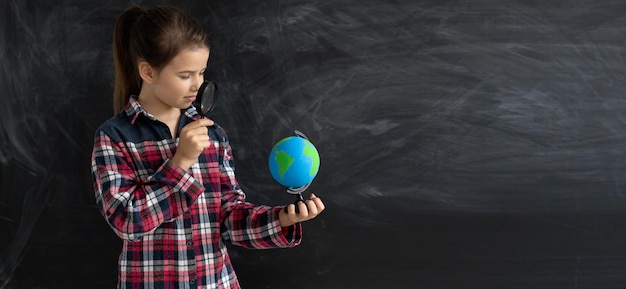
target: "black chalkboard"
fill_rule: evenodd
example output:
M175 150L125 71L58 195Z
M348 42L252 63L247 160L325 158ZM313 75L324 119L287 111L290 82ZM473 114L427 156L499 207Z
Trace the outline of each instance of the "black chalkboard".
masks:
M272 205L288 204L293 200L270 176L266 159L274 142L298 130L304 132L320 151L321 169L309 190L324 198L328 209L316 220L304 224L304 242L294 249L252 251L231 247L234 265L244 288L626 288L626 132L626 2L602 0L554 1L425 0L239 1L138 1L143 5L174 4L189 11L211 30L212 48L208 76L220 85L220 101L213 118L226 128L232 143L240 182L251 202ZM132 1L28 1L0 1L0 289L114 288L120 243L96 210L89 170L93 131L111 115L113 72L111 46L113 22Z

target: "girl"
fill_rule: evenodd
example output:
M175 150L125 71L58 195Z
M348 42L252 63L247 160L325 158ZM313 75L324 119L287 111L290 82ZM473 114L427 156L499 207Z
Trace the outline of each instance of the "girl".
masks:
M119 260L118 288L240 288L225 245L225 241L248 248L294 247L302 241L301 222L314 218L325 209L321 199L312 195L310 199L297 204L298 214L293 203L285 210L281 207L255 206L245 201L245 196L235 179L232 153L226 134L222 128L211 120L201 117L191 104L202 82L210 50L206 35L201 25L185 12L173 7L160 6L145 11L136 6L126 10L117 20L113 40L115 71L114 106L115 116L104 123L96 130L92 158L92 173L97 205L101 213L115 233L124 240Z

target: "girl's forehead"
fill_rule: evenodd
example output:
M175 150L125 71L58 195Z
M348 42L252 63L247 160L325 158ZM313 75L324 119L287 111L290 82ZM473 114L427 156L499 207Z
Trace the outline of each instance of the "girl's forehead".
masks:
M206 48L200 48L196 49L184 49L179 52L167 65L176 70L200 70L204 69L207 65L208 60L209 56L209 50Z

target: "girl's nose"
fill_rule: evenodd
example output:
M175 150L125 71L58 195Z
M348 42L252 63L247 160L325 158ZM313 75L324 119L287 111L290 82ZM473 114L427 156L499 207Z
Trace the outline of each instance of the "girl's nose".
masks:
M194 78L195 80L192 86L192 91L197 92L204 81L204 79L202 75L199 75Z

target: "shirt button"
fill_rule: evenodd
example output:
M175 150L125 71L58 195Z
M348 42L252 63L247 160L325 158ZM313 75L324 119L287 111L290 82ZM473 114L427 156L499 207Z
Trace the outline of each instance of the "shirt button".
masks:
M192 246L193 244L193 242L187 242L186 245L188 246Z
M196 280L190 280L190 284L195 284L196 282Z

